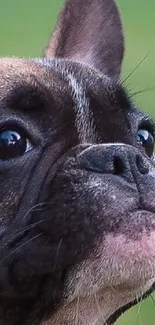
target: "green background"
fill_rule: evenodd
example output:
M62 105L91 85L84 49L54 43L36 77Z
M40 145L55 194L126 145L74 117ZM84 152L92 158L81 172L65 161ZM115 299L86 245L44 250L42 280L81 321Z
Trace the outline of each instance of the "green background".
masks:
M126 53L122 77L124 78L134 69L150 50L152 51L143 62L130 77L126 82L126 87L132 92L142 91L141 90L147 89L134 97L134 101L155 118L154 100L155 98L155 66L154 62L155 52L155 0L118 0L123 19L126 38ZM41 55L55 23L58 12L62 4L63 0L0 0L0 56L16 56L37 57ZM117 321L117 325L155 325L155 305L151 297L149 299L130 310Z

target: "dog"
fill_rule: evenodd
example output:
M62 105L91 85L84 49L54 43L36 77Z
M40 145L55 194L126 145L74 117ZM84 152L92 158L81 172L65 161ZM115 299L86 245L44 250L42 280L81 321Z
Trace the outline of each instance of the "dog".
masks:
M126 310L154 291L155 281L155 182L154 143L155 127L153 121L135 107L121 83L120 78L124 49L124 34L119 12L115 0L68 0L61 11L57 24L42 58L35 59L1 58L0 64L0 210L0 325L111 325Z

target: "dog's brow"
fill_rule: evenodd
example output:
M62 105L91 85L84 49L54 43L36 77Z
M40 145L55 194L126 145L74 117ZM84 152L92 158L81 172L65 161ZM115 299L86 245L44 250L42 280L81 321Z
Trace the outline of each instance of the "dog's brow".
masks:
M119 85L117 89L116 87L115 96L115 98L120 107L126 109L126 110L130 110L132 107L132 105L130 99L127 94L126 90L120 86Z
M42 92L39 88L32 85L25 84L21 84L17 86L16 86L12 89L11 90L5 99L5 105L11 109L22 111L26 111L27 112L31 110L36 110L36 111L40 110L44 110L43 109L45 105L45 100Z

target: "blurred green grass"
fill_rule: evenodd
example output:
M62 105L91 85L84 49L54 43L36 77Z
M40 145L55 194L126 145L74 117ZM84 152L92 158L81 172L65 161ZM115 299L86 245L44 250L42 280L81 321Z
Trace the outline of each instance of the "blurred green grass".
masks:
M25 0L0 0L0 56L6 56L37 57L41 55L47 42L56 21L57 13L63 2L62 0L45 0ZM155 86L155 10L155 0L118 0L124 23L126 39L126 53L124 63L122 78L124 79L137 65L152 48L152 50L149 55L126 82L126 88L133 92L146 88ZM133 308L127 312L118 320L117 325L155 325L155 305L150 297L144 302ZM154 102L155 96L155 90L136 95L133 99L141 108L155 118L155 106Z

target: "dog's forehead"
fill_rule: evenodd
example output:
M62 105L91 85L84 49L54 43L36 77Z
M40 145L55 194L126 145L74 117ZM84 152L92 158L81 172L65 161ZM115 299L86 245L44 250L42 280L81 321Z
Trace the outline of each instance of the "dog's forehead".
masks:
M46 66L38 63L33 60L13 58L4 58L0 59L0 90L3 90L6 86L5 90L13 88L19 84L28 85L32 85L36 86L44 84L47 88L52 86L55 87L57 86L55 85L59 85L60 80L60 76L52 69L47 68Z
M102 75L97 71L88 67L75 62L59 59L48 60L44 59L29 59L6 58L2 58L0 61L0 91L6 94L11 90L13 90L20 85L23 87L29 85L42 89L42 87L50 90L51 91L58 91L60 96L65 87L65 91L72 95L72 98L80 101L86 94L88 98L92 95L96 96L102 100L105 100L105 104L109 102L109 103L126 106L130 105L120 85L112 81L108 76Z
M78 63L61 59L54 59L50 60L42 59L30 59L8 58L0 58L0 89L3 90L5 86L11 88L11 87L20 83L32 84L37 85L37 83L41 85L42 84L47 87L55 87L57 84L59 87L59 81L61 81L61 86L67 83L68 87L68 91L70 88L75 91L80 92L81 88L89 88L95 92L97 92L101 86L102 87L102 91L108 98L108 93L110 98L115 97L115 93L118 93L118 85L112 82L108 76L102 75L96 70L89 68L91 67L84 66Z
M60 109L66 107L67 107L67 102L70 108L72 104L72 95L68 88L68 84L59 72L54 68L44 64L40 60L28 59L8 58L0 59L0 108L11 108L14 110L18 109L18 112L27 109L32 111L34 109L36 112L39 105L42 107L42 113L45 107L47 108L46 113L50 114L50 108Z
M24 109L37 111L40 105L42 112L49 114L45 116L51 116L52 113L57 114L58 111L63 112L61 122L64 124L66 117L70 120L72 119L73 123L82 142L96 142L96 140L103 142L103 138L106 141L120 141L124 134L127 134L127 129L131 123L126 124L127 119L129 122L128 113L132 112L132 107L127 97L125 92L117 82L113 81L107 76L101 74L96 70L78 63L62 59L12 59L0 59L0 97L1 107L8 108L18 109L18 112Z

